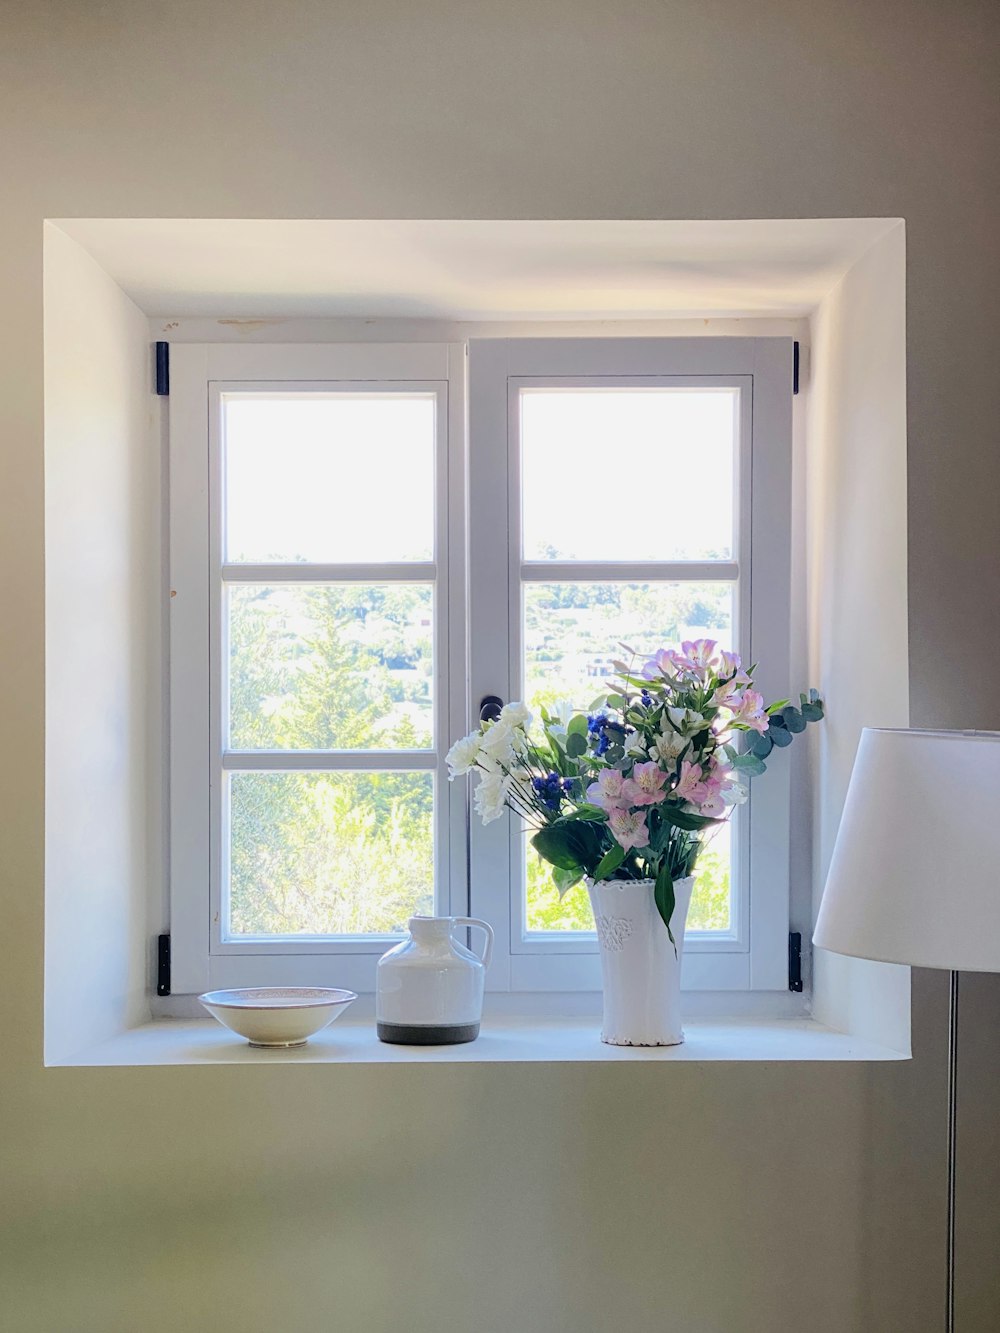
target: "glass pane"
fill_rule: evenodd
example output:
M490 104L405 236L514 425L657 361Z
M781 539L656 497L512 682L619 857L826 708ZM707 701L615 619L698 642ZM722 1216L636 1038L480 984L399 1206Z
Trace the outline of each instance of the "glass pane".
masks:
M725 647L734 647L734 584L729 582L609 583L530 582L523 585L524 698L536 714L542 704L551 710L565 700L577 710L586 710L609 688L613 659L622 657L622 641L635 648L643 659L658 648L676 646L684 639L715 638ZM526 849L526 930L531 931L593 931L593 919L586 891L580 884L560 900L547 866L528 845ZM731 854L729 829L722 829L702 855L690 917L690 929L729 931L731 920Z
M225 559L230 562L386 562L432 558L434 517L434 453L436 398L432 393L384 393L226 395L224 399Z
M233 773L230 780L228 937L402 933L410 915L433 912L434 853L433 848L434 777L430 772L309 772Z
M392 584L289 584L274 586L250 584L227 587L229 656L229 747L235 749L361 749L430 748L433 742L433 591L430 585Z
M695 560L732 559L734 547L734 494L739 391L734 389L526 389L521 392L521 427L523 555L526 560Z
M660 647L678 646L683 639L714 638L727 648L733 647L734 584L729 582L609 583L532 582L523 584L524 699L533 710L565 700L578 709L586 709L606 687L615 670L612 661L623 657L622 642L636 649L643 659Z

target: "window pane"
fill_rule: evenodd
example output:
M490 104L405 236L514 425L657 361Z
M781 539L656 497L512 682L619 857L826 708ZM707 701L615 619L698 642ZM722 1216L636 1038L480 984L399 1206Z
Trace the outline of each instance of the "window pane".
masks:
M727 648L733 647L733 612L734 584L728 582L612 583L531 582L523 584L524 699L533 710L568 699L577 709L586 709L602 691L607 692L607 680L616 673L611 661L623 658L622 642L636 649L643 659L660 647L677 646L682 640L710 636Z
M521 392L521 439L523 555L526 560L703 560L732 558L734 547L734 491L739 391L733 389L527 389Z
M229 651L230 749L316 749L431 748L433 731L433 591L430 585L392 584L284 585L230 585L227 589Z
M608 691L613 659L624 655L620 643L626 642L644 658L660 647L677 646L685 638L712 637L728 648L735 646L733 620L735 584L727 582L617 583L526 582L523 586L524 698L536 714L541 705L551 709L565 700L578 710L588 710L599 696ZM581 884L560 899L551 879L551 869L528 844L525 851L526 927L528 931L593 931L593 919L586 891ZM703 854L689 920L690 929L729 931L731 921L731 854L729 829L722 829Z
M224 399L225 559L231 562L384 562L433 558L435 401L433 393L316 393L295 395L226 395Z
M316 772L240 773L230 775L228 937L255 936L342 935L402 932L410 915L433 912L433 820L434 780L432 773L356 773Z

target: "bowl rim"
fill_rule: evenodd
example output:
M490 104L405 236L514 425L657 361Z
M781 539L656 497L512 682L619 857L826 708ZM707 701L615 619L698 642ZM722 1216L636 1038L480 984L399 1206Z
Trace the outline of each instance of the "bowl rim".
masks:
M262 1011L278 1013L290 1010L313 1008L330 1008L348 1004L357 999L357 993L342 988L277 986L263 987L235 987L206 992L198 996L199 1001L207 1008L231 1009L248 1012ZM297 1000L286 1000L281 1003L267 1003L267 998L277 992L289 993L295 991L309 992L312 998ZM243 999L221 998L215 997L231 997L241 995ZM316 992L324 992L318 998Z

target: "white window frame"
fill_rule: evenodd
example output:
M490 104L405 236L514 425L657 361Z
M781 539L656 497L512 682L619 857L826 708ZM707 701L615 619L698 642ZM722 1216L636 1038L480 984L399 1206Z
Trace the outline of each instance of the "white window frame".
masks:
M444 760L451 738L468 727L465 708L464 535L451 518L464 510L464 346L445 344L414 344L241 346L180 344L172 348L170 415L170 808L172 990L181 994L234 985L310 983L373 989L375 963L394 937L374 935L339 939L224 940L221 935L223 857L221 800L223 770L354 770L402 767L435 773L435 910L462 914L467 908L465 795L448 782ZM372 390L434 392L438 402L435 462L435 549L431 561L396 564L223 566L221 555L222 494L221 445L222 398L226 392L363 392ZM305 752L242 756L224 753L223 580L230 582L434 581L435 727L434 750L407 752ZM373 513L377 522L377 494L372 495Z
M760 659L757 681L769 699L789 695L791 518L791 340L782 338L476 339L466 344L176 344L171 348L170 445L170 919L173 991L190 994L225 985L326 983L370 992L387 937L225 943L218 936L221 739L221 625L219 553L218 401L224 390L337 389L345 385L433 387L439 396L435 553L435 649L447 689L438 688L435 723L438 908L445 912L486 916L498 938L487 986L494 991L593 991L601 987L594 935L522 939L510 880L521 832L506 818L486 827L471 818L467 782L448 783L442 762L450 741L468 730L486 694L508 699L519 669L521 573L552 576L556 569L521 570L515 402L521 383L666 383L739 387L742 404L739 567L742 613L740 649L749 660ZM786 990L789 881L790 779L787 756L777 751L766 778L755 785L745 824L746 892L737 909L739 929L727 938L691 935L686 941L682 984L689 990L745 991ZM281 757L275 767L348 767L336 756ZM676 566L622 563L614 576L662 578ZM378 579L379 566L328 567L329 582L347 577ZM377 755L351 753L349 767L377 767ZM603 562L592 570L607 581L610 568ZM574 579L588 568L573 561ZM694 565L677 570L690 579ZM381 568L398 579L405 571Z
M731 564L740 581L739 649L747 661L761 660L756 681L768 698L788 697L790 649L792 349L791 339L595 339L471 339L469 352L470 474L470 526L477 539L471 549L469 626L473 701L492 694L506 700L520 692L521 579L571 577L574 581L717 578L720 565L652 562L587 563L521 562L518 406L521 387L637 386L734 387L741 392L737 547ZM686 937L682 982L687 990L740 991L787 989L787 936L789 916L790 775L787 756L776 753L767 775L755 788L741 822L742 868L736 930L729 936L692 932ZM601 986L596 938L592 933L524 937L519 859L523 833L512 818L485 827L473 818L470 832L471 911L493 923L497 942L488 984L492 989L530 992L593 990Z

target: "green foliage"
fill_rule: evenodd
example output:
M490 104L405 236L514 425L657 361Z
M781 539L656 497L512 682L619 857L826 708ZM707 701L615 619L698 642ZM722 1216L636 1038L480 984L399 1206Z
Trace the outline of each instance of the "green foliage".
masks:
M428 594L420 587L308 586L286 589L247 587L232 590L230 625L230 696L232 744L240 748L422 748L430 734L430 611ZM433 778L425 772L292 772L235 773L231 781L231 925L236 934L320 934L399 932L414 912L431 910L433 877Z

